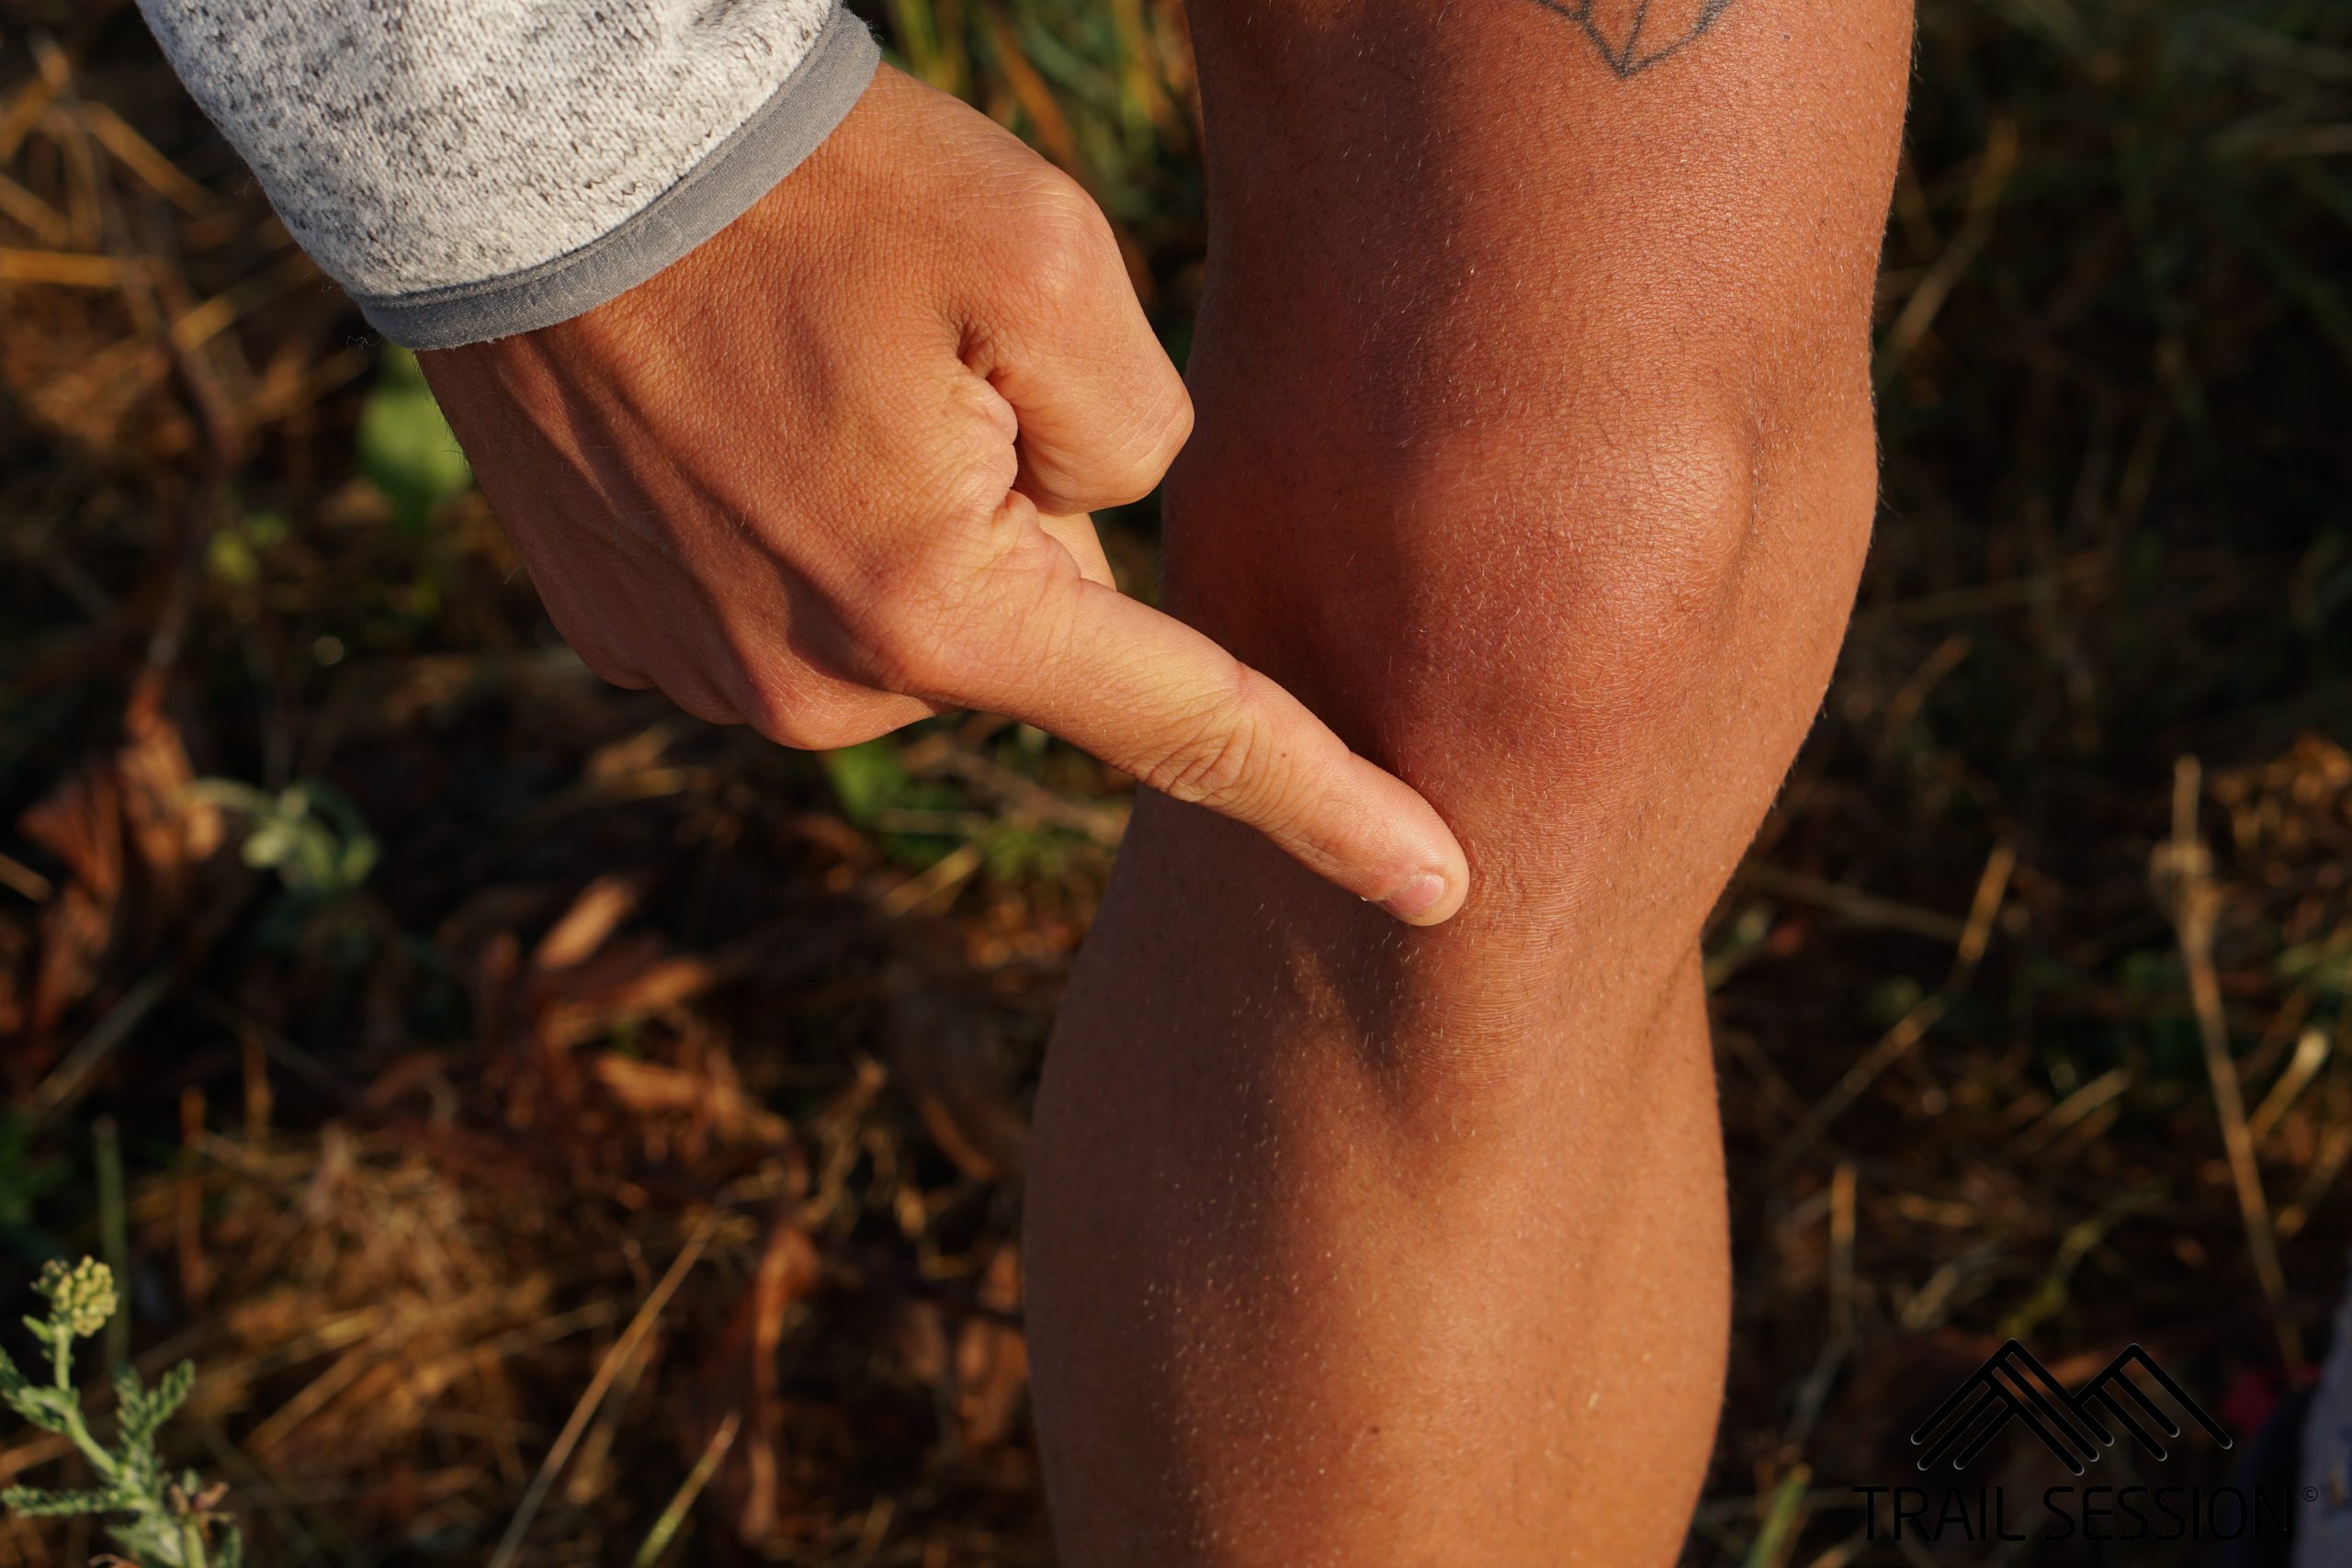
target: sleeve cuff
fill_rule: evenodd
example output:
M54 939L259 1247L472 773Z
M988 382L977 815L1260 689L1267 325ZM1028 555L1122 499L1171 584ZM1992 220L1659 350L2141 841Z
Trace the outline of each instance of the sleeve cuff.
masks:
M354 298L368 322L396 343L415 349L448 348L550 326L606 302L680 260L753 206L830 134L859 99L879 62L879 51L865 24L838 5L798 65L760 108L681 179L645 207L595 240L534 267L482 281L395 296Z

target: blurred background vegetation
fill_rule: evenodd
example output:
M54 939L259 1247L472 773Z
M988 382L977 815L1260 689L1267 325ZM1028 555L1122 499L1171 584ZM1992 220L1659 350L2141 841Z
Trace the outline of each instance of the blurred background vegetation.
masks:
M202 1371L169 1450L224 1483L259 1562L1041 1563L1050 1560L1025 1415L1016 1232L1024 1109L1055 1002L1125 817L1124 781L1028 730L961 716L834 756L797 756L594 682L551 634L405 357L382 347L296 250L175 86L121 0L0 3L0 1302L17 1306L43 1258L93 1253L114 1264L126 1304L106 1348L153 1374L186 1355ZM2136 1338L2243 1434L2319 1352L2352 1235L2352 10L2338 0L1924 0L1916 96L1878 321L1887 502L1850 643L1818 728L1707 938L1732 1167L1740 1296L1730 1399L1693 1567L1920 1563L1861 1537L1851 1485L1904 1479L1921 1408L2010 1333L2075 1379ZM1201 279L1202 193L1180 0L884 0L868 13L900 62L1012 126L1091 188L1117 222L1139 291L1181 361ZM79 1564L104 1546L86 1520L0 1524L0 1564ZM0 1483L75 1483L62 1440L0 1422ZM1128 585L1151 591L1154 519L1146 504L1106 530ZM1987 1455L1980 1479L2032 1479L2023 1452ZM2166 1477L2214 1479L2226 1459L2192 1451Z

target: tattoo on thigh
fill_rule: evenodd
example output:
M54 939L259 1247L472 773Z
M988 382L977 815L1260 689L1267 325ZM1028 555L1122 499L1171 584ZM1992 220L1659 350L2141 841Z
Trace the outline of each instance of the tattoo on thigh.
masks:
M1578 24L1619 78L1627 79L1682 50L1709 30L1729 6L1733 0L1535 0L1540 5Z

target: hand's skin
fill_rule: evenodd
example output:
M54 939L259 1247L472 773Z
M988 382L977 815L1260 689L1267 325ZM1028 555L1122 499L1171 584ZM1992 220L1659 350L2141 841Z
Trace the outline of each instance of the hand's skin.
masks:
M1087 513L1150 491L1192 427L1186 392L1144 321L1106 223L1079 187L975 111L886 67L842 126L752 210L684 260L604 307L545 331L423 356L427 376L558 626L593 669L617 684L658 686L687 710L717 722L746 721L785 745L825 749L866 739L945 707L980 707L1037 723L1177 798L1197 802L1256 828L1317 874L1418 925L1447 919L1468 891L1462 850L1429 804L1394 777L1356 756L1288 694L1190 628L1116 592Z

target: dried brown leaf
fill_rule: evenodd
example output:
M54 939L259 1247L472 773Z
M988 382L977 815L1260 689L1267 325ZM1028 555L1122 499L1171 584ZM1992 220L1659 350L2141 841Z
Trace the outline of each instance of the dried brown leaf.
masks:
M699 1375L695 1419L686 1424L688 1459L699 1454L730 1413L738 1416L740 1434L729 1451L714 1487L721 1511L739 1538L755 1550L777 1547L793 1534L795 1497L785 1478L786 1407L779 1396L778 1358L786 1311L815 1288L820 1266L814 1247L786 1209L778 1208L756 1270L738 1300L724 1331L705 1359Z

